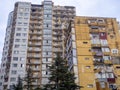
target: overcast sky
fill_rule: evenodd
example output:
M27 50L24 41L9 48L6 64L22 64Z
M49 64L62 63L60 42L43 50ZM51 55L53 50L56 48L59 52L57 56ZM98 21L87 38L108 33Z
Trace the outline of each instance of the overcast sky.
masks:
M120 0L51 0L53 1L55 5L60 5L62 6L67 5L74 6L76 7L76 11L78 16L92 16L107 17L113 17L117 18L118 21L120 21ZM40 3L44 0L1 0L0 5L1 12L0 13L0 58L1 60L2 53L2 49L3 47L5 34L7 22L9 12L13 10L14 6L14 3L18 1L23 1L32 2L34 4L42 4Z

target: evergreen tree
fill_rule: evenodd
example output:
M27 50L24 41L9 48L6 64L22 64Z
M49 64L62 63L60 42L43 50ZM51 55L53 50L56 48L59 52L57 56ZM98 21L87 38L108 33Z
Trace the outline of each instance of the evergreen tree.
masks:
M25 88L28 90L33 90L33 85L31 84L35 81L31 78L33 78L33 73L31 68L29 67L31 66L29 66L26 71L26 74L24 79L23 80L25 83L24 89Z
M52 66L49 67L50 74L51 74L49 78L49 80L50 82L44 86L45 87L41 90L79 90L79 88L82 88L76 84L75 81L74 73L72 73L68 70L68 66L65 60L60 57L60 55L56 55L58 56L56 57L54 62L53 62Z
M23 90L23 85L22 80L19 75L18 80L18 81L16 85L14 84L13 86L13 90Z

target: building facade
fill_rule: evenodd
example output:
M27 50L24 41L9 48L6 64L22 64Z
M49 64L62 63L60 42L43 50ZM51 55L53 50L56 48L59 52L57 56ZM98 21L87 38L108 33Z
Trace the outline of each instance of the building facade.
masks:
M2 59L0 77L0 90L3 90L12 89L12 85L16 83L19 75L21 78L25 78L26 70L29 66L31 68L33 72L33 77L31 78L35 81L31 84L35 87L39 86L48 82L49 73L48 69L48 65L50 65L55 57L56 57L56 52L60 52L62 56L63 50L63 39L62 35L63 33L62 28L66 27L68 21L73 19L76 13L75 11L75 7L71 6L56 6L52 1L46 0L44 1L43 1L41 5L37 4L32 4L28 2L16 2L15 5L13 12L10 13L8 20L8 25L6 31L5 43L4 45Z
M66 48L65 53L65 57L68 61L69 62L70 70L74 72L75 73L77 78L76 83L77 83L81 86L83 86L84 87L80 89L83 90L119 90L120 88L120 41L119 36L120 38L118 26L117 22L115 18L111 18L95 17L88 17L76 16L74 22L69 23L68 29L63 33L67 36L65 39L65 46Z

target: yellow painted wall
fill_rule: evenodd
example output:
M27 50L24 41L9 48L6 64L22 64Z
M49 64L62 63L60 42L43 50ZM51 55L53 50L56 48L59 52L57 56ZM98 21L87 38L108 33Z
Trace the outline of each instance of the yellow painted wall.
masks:
M77 16L76 18L75 16L75 32L76 38L77 54L78 62L78 66L79 72L78 70L79 76L80 87L81 86L85 87L80 90L111 90L108 87L107 83L106 82L106 86L105 88L101 88L100 85L101 84L97 81L96 80L94 68L93 61L93 53L91 51L91 47L92 47L90 39L90 28L88 24L87 20L92 19L101 19L101 17L81 17ZM118 30L117 23L116 19L112 18L104 18L106 23L103 24L91 23L91 25L95 25L98 26L96 25L105 26L106 28L106 30L104 30L107 34L107 39L110 50L113 49L119 49L120 51L120 34L118 34ZM119 71L115 69L115 65L114 64L114 68L116 75L120 76L118 75L120 75L120 71ZM120 83L120 77L117 77L116 82L116 84ZM108 55L115 56L111 53L105 53L103 54ZM88 87L88 84L93 84L93 87L92 88ZM100 31L98 31L94 33L102 32L102 31L98 30ZM114 36L112 39L110 35L113 35ZM117 55L117 56L120 55L120 53ZM105 63L108 64L108 62Z

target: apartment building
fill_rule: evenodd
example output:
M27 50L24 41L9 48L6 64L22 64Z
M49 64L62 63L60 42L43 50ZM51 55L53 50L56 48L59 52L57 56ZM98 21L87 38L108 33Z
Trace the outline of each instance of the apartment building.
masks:
M8 90L8 89L12 90L12 85L16 83L19 75L21 78L25 78L26 70L29 66L33 71L33 75L32 79L35 81L31 84L35 87L45 84L48 82L49 73L48 69L48 65L50 65L55 57L56 57L56 52L60 52L62 56L63 52L63 36L62 38L63 32L63 28L67 27L67 22L73 19L76 13L75 11L75 7L71 6L60 6L54 5L53 1L48 0L44 0L41 5L39 4L32 4L29 2L16 2L14 8L14 9L10 14L8 20L8 24L6 30L5 42L4 45L2 59L0 77L0 90Z
M92 17L76 16L74 22L70 22L70 23L67 30L66 29L64 33L65 35L65 43L64 43L66 48L65 51L65 57L68 61L69 66L70 70L74 72L76 77L77 77L76 82L77 83L81 86L83 86L84 87L80 89L83 90L120 90L120 41L119 36L120 38L118 26L117 22L115 18L97 17Z

